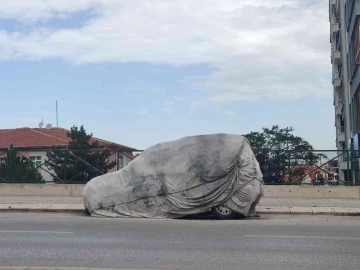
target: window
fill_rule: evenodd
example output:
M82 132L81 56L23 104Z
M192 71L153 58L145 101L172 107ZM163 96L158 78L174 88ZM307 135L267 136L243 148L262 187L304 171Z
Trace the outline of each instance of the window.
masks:
M360 64L360 20L358 19L354 28L352 43L353 48L354 52L354 56L355 63L353 64Z
M42 157L30 157L30 159L32 162L35 168L36 166L37 168L41 166L42 163L41 158Z
M5 164L6 163L6 159L4 158L0 158L0 164Z
M356 100L352 99L351 106L350 105L351 111L351 116L352 122L351 124L352 136L356 134L357 132L357 117L356 110L355 101Z
M343 88L340 88L338 91L338 99L340 102L340 104L337 105L341 105L341 101L342 102L343 102L344 96L343 92Z
M355 114L354 121L356 121L355 124L355 129L357 133L360 131L360 96L359 89L358 89L355 94L354 101L355 109L354 107Z
M348 0L347 2L346 0L345 7L345 12L346 12L345 16L347 25L351 24L350 23L351 17L353 12L355 0Z
M123 168L124 166L124 157L121 155L119 155L118 160L118 168Z
M349 6L346 0L345 2L345 18L346 26L348 26L349 22L350 15L348 14L350 13L349 10Z

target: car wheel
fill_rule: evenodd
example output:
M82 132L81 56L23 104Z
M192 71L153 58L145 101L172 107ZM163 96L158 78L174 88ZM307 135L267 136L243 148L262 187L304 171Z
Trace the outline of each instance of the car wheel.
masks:
M233 219L239 217L239 215L235 212L228 208L222 205L218 205L220 206L216 206L211 209L213 214L220 219Z

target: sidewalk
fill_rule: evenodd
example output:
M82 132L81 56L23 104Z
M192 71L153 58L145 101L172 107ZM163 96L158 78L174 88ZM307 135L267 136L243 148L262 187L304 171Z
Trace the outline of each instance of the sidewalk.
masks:
M278 214L301 215L331 215L360 216L360 200L354 199L315 199L293 198L262 198L257 208L257 212L260 214Z
M291 198L262 198L257 208L258 214L264 214L313 215L341 215L360 216L360 200L352 199L313 199ZM65 197L13 196L0 196L0 211L23 211L46 212L84 212L83 201L81 197Z

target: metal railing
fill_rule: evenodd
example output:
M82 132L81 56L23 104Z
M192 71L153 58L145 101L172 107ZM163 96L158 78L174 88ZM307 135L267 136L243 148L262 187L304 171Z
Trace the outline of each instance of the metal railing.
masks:
M333 51L340 51L340 44L338 43L334 44L332 44L331 47Z
M346 127L342 126L338 128L338 133L340 134L344 134L345 132L345 128Z
M359 170L355 167L356 158L353 150L318 150L300 151L290 150L288 151L278 152L274 155L270 157L265 157L257 156L264 179L265 184L270 185L352 185L360 185L359 176ZM346 164L341 163L346 161Z
M338 99L337 102L337 106L341 106L340 107L344 105L344 101L342 99Z
M110 172L119 170L137 157L131 152L125 152L121 149L109 150L103 149L81 150L74 150L53 148L55 150L38 153L36 157L32 157L26 156L10 146L8 150L0 151L0 182L9 183L43 183L47 182L64 183L85 183L95 177ZM49 158L48 153L52 154L54 158Z
M136 157L120 150L112 150L105 153L106 150L76 151L70 151L67 149L56 149L56 159L52 158L39 160L26 157L22 154L12 149L0 152L0 182L9 183L43 183L46 181L53 181L56 183L67 183L71 184L80 183L85 183L95 177L109 172L118 170ZM306 151L298 150L275 150L265 155L255 154L264 177L265 184L270 185L326 185L330 183L333 185L359 185L360 183L357 178L359 174L356 164L358 155L355 155L353 150L310 150ZM340 166L348 168L347 172L340 168ZM100 158L102 154L106 155L105 159ZM120 156L124 157L123 165ZM344 131L343 127L339 131Z

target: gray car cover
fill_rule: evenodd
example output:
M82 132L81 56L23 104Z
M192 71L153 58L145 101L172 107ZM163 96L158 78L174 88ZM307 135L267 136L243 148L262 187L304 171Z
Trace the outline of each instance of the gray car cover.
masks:
M227 207L236 212L245 216L254 215L256 206L263 194L263 183L260 168L247 139L243 136L224 134L185 137L179 140L157 144L147 149L121 170L103 175L90 180L85 186L83 196L85 207L92 216L121 217L173 218L205 212L215 206L222 205Z

